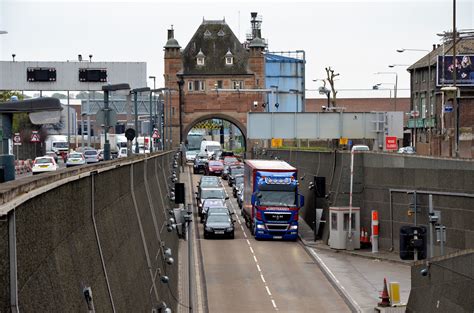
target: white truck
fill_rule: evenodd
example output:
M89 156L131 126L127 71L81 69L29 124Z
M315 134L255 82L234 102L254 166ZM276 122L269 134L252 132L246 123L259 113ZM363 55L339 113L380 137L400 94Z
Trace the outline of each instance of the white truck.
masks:
M200 153L202 154L206 153L208 156L209 157L210 157L215 154L217 156L222 152L222 148L220 142L216 141L210 141L204 140L201 142Z
M127 140L124 134L109 134L108 133L107 138L109 141L111 153L112 158L116 158L118 155L120 148L127 147ZM104 147L105 142L105 138L104 134L101 134L100 141L100 145L102 150Z
M46 146L46 151L52 151L59 155L63 153L68 153L68 145L67 136L65 135L49 135L46 140L45 142Z

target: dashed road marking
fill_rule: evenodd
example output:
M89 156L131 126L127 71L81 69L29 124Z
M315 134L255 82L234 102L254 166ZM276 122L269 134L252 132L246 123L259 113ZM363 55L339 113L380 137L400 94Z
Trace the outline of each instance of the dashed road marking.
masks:
M260 274L261 279L268 294L271 301L272 305L276 312L277 310L278 312L278 308L267 283L262 272L262 270L258 263L258 261L256 257L255 252L248 238L246 241L253 256L257 269ZM243 226L240 218L237 218L243 232L244 237L246 238L248 237L245 230ZM234 213L237 214L234 206L231 200L230 204Z

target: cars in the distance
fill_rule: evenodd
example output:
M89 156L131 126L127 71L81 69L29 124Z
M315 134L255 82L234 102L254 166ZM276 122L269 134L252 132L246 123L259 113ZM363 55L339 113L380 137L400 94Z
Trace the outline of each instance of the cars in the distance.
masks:
M200 187L196 193L196 198L198 206L198 210L199 216L203 217L202 216L202 210L203 202L207 199L220 199L225 200L229 199L228 195L226 193L224 188L222 187L204 188Z
M200 152L197 150L189 150L185 152L186 161L187 163L191 163L195 161L196 155Z
M240 209L242 210L243 204L243 198L244 194L243 189L242 189L237 192L237 202Z
M198 184L198 188L204 188L219 187L223 187L221 181L215 176L201 176L206 179L201 179L199 183ZM210 178L217 178L215 179L208 179Z
M369 147L366 145L354 145L351 150L354 151L370 151Z
M234 182L232 188L234 198L235 197L237 197L237 191L241 188L243 188L244 180L244 176L242 175L244 174L235 176Z
M222 173L224 168L223 163L219 160L211 160L207 162L205 168L205 174L208 175L216 175L220 176Z
M232 165L234 166L230 166L229 170L228 179L228 184L229 186L233 186L233 184L237 175L243 175L244 173L244 167L240 165Z
M216 207L226 207L225 200L226 199L205 199L202 204L201 218L201 222L203 222L204 221L209 208Z
M193 168L193 173L196 174L197 174L202 171L204 172L205 170L206 164L208 161L208 155L205 153L199 153L195 158Z
M234 238L234 221L230 215L225 213L216 213L208 216L204 224L204 230L203 235L206 240L212 236L221 236L228 237L232 239Z
M66 163L66 167L82 165L86 164L86 162L84 154L80 152L70 152L68 155Z
M117 158L126 158L128 155L128 149L123 147L121 148L119 149L121 150L119 150Z
M49 156L54 158L55 162L58 163L58 155L53 151L47 151L45 154L45 156Z
M226 158L225 156L223 160L224 168L222 175L222 178L226 180L228 178L228 174L229 168L231 165L235 165L239 164L239 162L237 158L233 156L227 156Z
M86 162L87 163L95 163L99 162L99 154L97 150L93 149L88 149L83 152Z
M41 173L48 172L56 171L58 168L57 164L53 157L49 156L42 156L44 157L39 157L35 158L35 159L32 166L32 173L33 175Z
M103 149L99 149L98 152L99 161L103 161L104 159L104 151Z
M407 147L403 147L399 148L398 153L405 154L416 154L416 153L415 149L411 146L405 146Z

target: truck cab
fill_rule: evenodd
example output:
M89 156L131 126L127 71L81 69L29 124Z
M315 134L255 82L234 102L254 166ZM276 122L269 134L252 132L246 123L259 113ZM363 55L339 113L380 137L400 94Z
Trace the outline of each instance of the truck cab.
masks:
M256 239L273 239L296 240L298 236L298 216L299 208L303 206L304 202L303 196L298 193L297 170L283 161L253 160L249 160L245 163L244 186L244 201L243 215L249 228Z

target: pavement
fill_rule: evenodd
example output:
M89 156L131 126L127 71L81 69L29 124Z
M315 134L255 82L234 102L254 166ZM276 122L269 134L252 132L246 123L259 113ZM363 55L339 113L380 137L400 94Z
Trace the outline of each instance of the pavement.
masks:
M411 285L411 262L400 260L398 254L385 251L381 251L377 253L372 253L371 249L363 249L351 251L345 250L335 250L326 245L321 241L314 241L314 231L307 225L303 219L299 219L300 228L299 235L302 243L307 251L317 263L327 278L345 300L351 309L356 312L374 312L374 309L380 301L380 295L383 289L383 279L387 278L387 284L390 282L396 282L400 283L400 296L402 304L407 304Z

